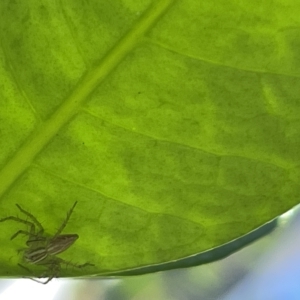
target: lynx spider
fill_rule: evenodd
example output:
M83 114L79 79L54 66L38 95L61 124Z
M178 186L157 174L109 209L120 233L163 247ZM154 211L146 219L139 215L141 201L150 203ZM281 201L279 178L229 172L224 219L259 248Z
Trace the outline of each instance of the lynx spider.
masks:
M23 251L23 259L26 263L44 266L48 269L38 278L48 277L47 281L42 281L32 278L31 279L40 283L46 284L54 278L58 276L61 269L61 265L63 264L67 266L69 265L73 267L80 268L88 266L93 266L93 264L87 263L79 265L64 260L56 256L58 254L66 250L79 238L78 234L60 234L66 226L73 211L77 203L77 200L68 212L65 219L54 235L49 237L44 234L44 229L40 222L30 213L26 211L17 204L16 205L19 210L32 221L25 220L18 217L12 216L0 219L0 222L11 220L25 224L30 227L29 231L23 230L17 231L11 238L11 240L21 234L28 236L26 243L27 248L21 249L18 251ZM18 265L30 272L28 268L18 263Z

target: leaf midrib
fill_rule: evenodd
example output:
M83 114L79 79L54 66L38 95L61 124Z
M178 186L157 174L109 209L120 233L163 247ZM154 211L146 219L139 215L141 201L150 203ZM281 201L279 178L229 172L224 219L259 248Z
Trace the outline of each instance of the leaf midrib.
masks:
M103 58L95 68L83 76L68 98L62 104L53 115L28 137L27 141L15 154L7 163L0 172L0 198L5 193L16 180L31 164L34 159L40 152L59 131L76 113L80 107L87 98L124 58L137 44L145 34L169 8L176 0L158 0L143 14L137 22L127 33Z

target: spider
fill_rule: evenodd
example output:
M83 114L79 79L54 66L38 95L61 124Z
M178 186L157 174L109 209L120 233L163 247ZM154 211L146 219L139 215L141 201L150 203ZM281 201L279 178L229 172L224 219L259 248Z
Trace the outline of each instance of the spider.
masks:
M26 263L44 266L48 269L37 278L48 277L47 281L42 281L32 278L31 279L40 283L46 284L54 278L58 276L61 269L61 265L63 264L78 268L82 268L88 266L93 266L93 264L87 263L79 265L64 260L56 256L58 254L66 250L79 238L78 234L61 234L61 233L67 224L72 213L77 203L77 200L68 212L66 218L53 236L49 237L44 234L44 229L40 222L30 213L26 211L17 204L16 205L19 210L28 217L32 221L28 221L15 216L11 216L1 219L0 222L11 220L25 224L29 227L29 231L23 230L17 231L11 238L11 240L21 234L28 236L26 243L27 248L21 249L18 251L23 251L23 259ZM18 265L30 272L28 268L18 263Z

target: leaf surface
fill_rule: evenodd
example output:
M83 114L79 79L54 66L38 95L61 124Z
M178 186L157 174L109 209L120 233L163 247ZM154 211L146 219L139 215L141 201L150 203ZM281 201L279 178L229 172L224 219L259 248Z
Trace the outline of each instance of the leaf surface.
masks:
M132 0L106 1L40 1L30 0L19 3L3 0L0 5L3 17L0 21L0 185L1 217L20 214L14 204L20 204L40 221L49 235L53 235L62 222L74 201L79 201L64 232L79 234L79 240L60 257L73 262L95 264L94 268L63 270L61 275L104 274L167 262L213 248L240 237L298 204L299 184L300 107L299 102L299 4L295 0L255 3L239 0L232 1L158 0L137 2ZM21 259L16 250L25 246L26 236L9 242L9 237L25 226L21 223L9 221L0 223L1 275L12 276L27 273L16 265Z

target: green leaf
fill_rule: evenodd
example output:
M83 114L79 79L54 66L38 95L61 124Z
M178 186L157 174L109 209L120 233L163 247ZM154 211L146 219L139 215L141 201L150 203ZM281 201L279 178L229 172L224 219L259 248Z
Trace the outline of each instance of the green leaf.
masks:
M20 215L14 204L18 203L41 222L49 236L53 235L74 202L79 201L64 232L78 234L80 239L59 257L75 263L91 262L96 266L78 270L71 268L63 269L59 275L105 274L168 262L214 248L242 236L286 211L298 203L299 183L300 108L299 103L299 13L300 4L295 0L255 3L240 0L230 1L165 0L139 1L75 1L69 2L30 0L19 3L3 0L0 4L1 17L0 24L0 184L1 218ZM16 264L22 261L22 254L16 251L25 247L26 237L8 238L19 230L27 230L25 225L11 220L0 223L1 265L0 276L29 275ZM28 266L36 277L44 273L42 266Z

